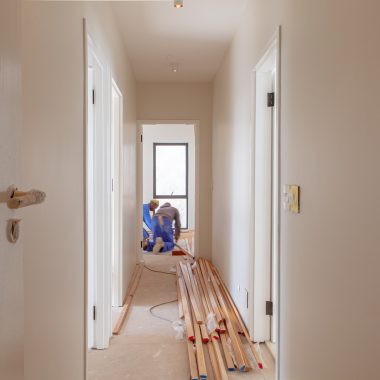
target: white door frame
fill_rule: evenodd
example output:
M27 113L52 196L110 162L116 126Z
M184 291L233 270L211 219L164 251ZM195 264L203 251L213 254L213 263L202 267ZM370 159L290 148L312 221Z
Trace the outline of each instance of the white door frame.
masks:
M123 224L122 214L123 174L123 95L112 77L112 91L111 114L111 166L112 188L112 262L112 306L122 306L123 302L123 242L122 238ZM117 112L116 118L114 113Z
M271 235L272 255L271 260L276 262L277 273L274 274L272 281L269 286L273 299L273 318L272 329L277 338L275 349L275 353L277 364L277 379L279 379L279 354L278 350L279 344L280 278L279 268L280 266L280 217L281 205L280 198L281 194L280 190L281 176L280 143L281 139L280 128L280 109L281 103L280 82L281 68L280 64L281 44L281 28L279 27L267 46L264 53L252 72L252 117L253 115L251 134L251 192L252 196L251 201L251 224L250 253L252 251L250 267L251 274L250 279L250 290L249 304L253 306L249 308L250 331L253 339L255 339L255 329L257 326L257 312L265 311L265 305L261 303L264 300L257 296L257 272L261 269L254 264L262 265L266 271L268 262L259 258L259 253L255 251L255 212L255 146L256 142L255 137L255 132L258 127L256 118L257 114L256 105L257 98L256 93L257 78L270 56L274 55L275 63L275 81L274 85L275 99L275 105L273 114L274 120L273 124L272 145L273 153L272 158L273 162L272 205L272 231ZM258 341L263 336L267 341L268 335L269 320L266 320L267 324L263 331L257 331ZM271 281L269 274L264 281ZM268 291L268 286L264 286L263 292ZM265 319L265 313L261 318ZM257 304L260 298L260 305Z
M85 272L85 291L86 313L85 323L86 329L86 348L103 349L109 347L109 339L112 334L111 277L111 164L110 156L111 128L110 108L111 101L111 79L110 72L100 51L95 44L88 31L86 21L84 19L85 67L85 139L86 143L85 150L86 205L85 216L85 228L86 232L85 241L86 261ZM88 86L91 82L89 76L89 68L92 63L94 67L94 73L95 105L93 109L94 115L93 124L90 124L89 116L92 93ZM88 297L92 293L92 300ZM91 269L94 273L89 273Z
M141 246L141 236L143 227L142 216L143 192L143 153L141 136L143 132L143 125L168 124L186 124L194 126L195 140L195 208L194 249L194 256L198 258L199 250L199 240L198 236L199 224L199 124L200 124L199 120L138 120L137 123L137 188L137 210L141 210L137 214L137 218L136 223L137 227L136 246L137 258L142 261L143 255L143 250Z

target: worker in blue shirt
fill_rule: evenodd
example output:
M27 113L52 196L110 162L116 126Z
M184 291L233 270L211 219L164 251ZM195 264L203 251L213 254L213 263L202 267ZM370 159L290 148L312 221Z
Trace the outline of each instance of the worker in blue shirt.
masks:
M145 241L150 238L149 237L149 231L153 231L152 222L152 218L151 213L152 211L153 215L155 214L155 210L159 207L159 201L156 199L152 199L149 203L143 204L143 240Z

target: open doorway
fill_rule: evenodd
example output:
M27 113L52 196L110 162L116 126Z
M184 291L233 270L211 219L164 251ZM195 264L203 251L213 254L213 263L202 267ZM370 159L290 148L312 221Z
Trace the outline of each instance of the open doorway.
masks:
M155 242L155 235L152 226L148 221L153 218L156 211L168 204L177 209L179 213L181 228L180 237L173 248L169 245L163 248L160 253L176 255L182 254L186 251L194 256L196 249L196 210L197 206L196 193L196 151L196 124L187 122L169 123L164 122L150 123L141 123L141 173L142 227L141 232L143 241L149 238L149 245L143 244L143 252L151 252ZM151 199L158 205L156 210L148 209ZM175 236L175 219L172 226ZM163 214L167 214L164 209Z
M253 304L251 315L251 329L254 341L266 344L276 361L278 361L278 344L279 304L279 266L280 204L280 144L279 121L280 87L279 88L280 62L279 58L280 50L280 31L278 30L265 53L253 71L253 89L254 99L253 103L255 119L254 123L252 144L253 148L252 160L253 196L252 220L253 228L251 250L254 254L251 268Z

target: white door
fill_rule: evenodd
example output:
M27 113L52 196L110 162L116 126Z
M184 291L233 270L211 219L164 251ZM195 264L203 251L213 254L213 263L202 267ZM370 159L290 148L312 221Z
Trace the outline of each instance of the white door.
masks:
M270 317L266 315L266 309L267 301L271 301L271 287L270 276L271 272L272 232L272 109L266 105L267 93L272 92L272 74L268 72L258 74L256 78L257 93L256 100L256 117L258 121L256 125L255 138L255 216L254 220L255 226L255 273L254 280L255 284L254 293L254 340L260 342L265 341L270 339Z
M111 137L110 128L110 81L107 75L107 71L96 52L90 37L88 43L88 89L88 113L86 166L87 176L87 249L88 265L87 271L88 287L88 314L87 318L88 328L88 348L104 349L108 347L112 329L111 286L111 254L112 250L111 243L111 169L110 146Z
M278 200L279 196L279 137L278 132L276 94L277 51L275 47L271 47L255 69L255 113L254 176L254 227L253 302L253 339L259 342L270 341L275 342L277 334L278 274L279 204Z

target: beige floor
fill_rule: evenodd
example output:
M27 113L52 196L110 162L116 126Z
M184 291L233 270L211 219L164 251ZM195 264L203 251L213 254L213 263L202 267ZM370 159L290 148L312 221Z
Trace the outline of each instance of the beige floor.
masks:
M128 316L121 335L112 338L110 348L106 350L90 350L88 357L88 380L165 380L188 380L190 375L185 341L175 339L175 333L170 323L154 317L148 312L151 306L176 299L175 276L157 273L144 269L143 275L134 297L132 308ZM229 373L229 379L258 380L274 380L274 361L264 348L265 361L269 368L262 371L252 371L248 373ZM184 259L182 257L144 255L146 267L157 270L168 271L178 261ZM173 321L178 319L178 311L177 302L154 309L154 313Z

